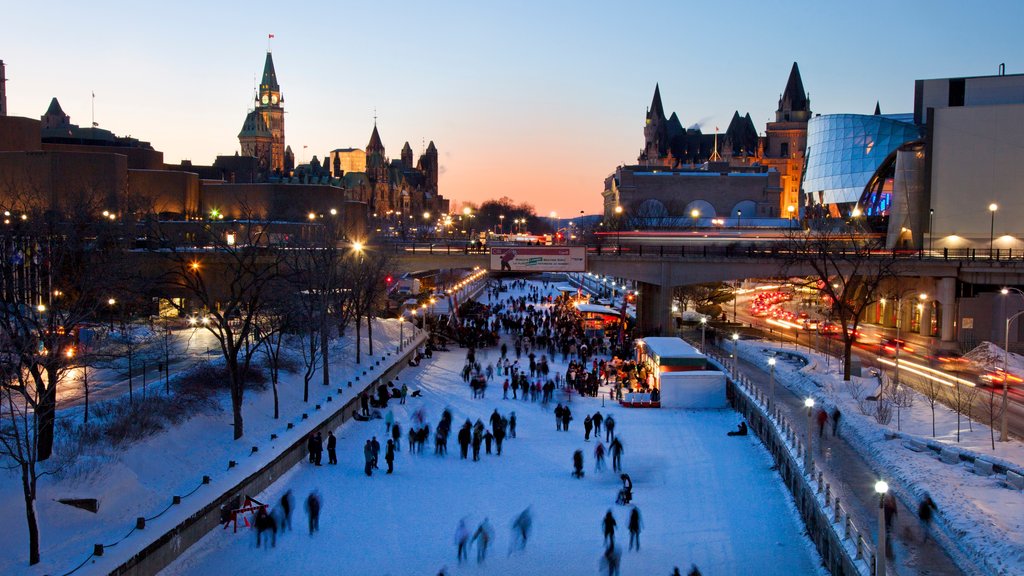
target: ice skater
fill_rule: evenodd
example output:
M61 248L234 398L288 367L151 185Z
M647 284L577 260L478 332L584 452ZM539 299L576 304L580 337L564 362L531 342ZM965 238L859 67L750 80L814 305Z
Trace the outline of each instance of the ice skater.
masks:
M464 561L468 559L468 549L469 533L464 519L461 519L455 533L455 542L457 546L457 559L460 564Z
M309 533L311 535L315 532L319 532L319 520L322 504L321 498L317 490L312 490L307 498L305 506L308 517Z
M614 535L617 524L611 509L608 510L602 522L604 538L604 544L614 544Z
M529 506L517 516L512 525L513 541L508 552L510 556L514 550L521 550L525 549L532 526L532 516Z
M486 517L478 527L473 536L473 540L476 544L477 548L477 562L481 563L486 559L486 555L489 547L490 542L493 536L493 531Z
M630 536L629 543L629 549L632 550L635 543L636 550L640 551L640 541L639 537L642 526L642 522L638 508L634 506L631 512L628 524L628 528Z

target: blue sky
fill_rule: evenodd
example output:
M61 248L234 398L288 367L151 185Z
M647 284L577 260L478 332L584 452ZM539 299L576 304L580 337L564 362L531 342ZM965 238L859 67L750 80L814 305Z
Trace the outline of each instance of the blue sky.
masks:
M508 196L533 203L540 213L597 212L603 180L619 162L634 162L642 144L643 115L658 81L667 111L677 111L683 123L725 128L734 110L750 113L759 131L773 113L793 61L798 60L814 113L871 112L877 99L885 112L911 111L915 78L993 74L1004 61L1009 73L1024 72L1018 26L1024 19L1024 2L986 2L983 7L948 1L834 2L479 2L437 0L433 2L22 2L4 7L0 57L7 63L9 113L38 118L55 95L75 123L89 125L91 92L96 92L96 120L104 128L150 141L173 163L185 158L201 164L238 150L237 134L251 101L254 76L261 72L269 32L286 109L286 139L300 159L341 147L364 147L372 129L375 109L384 144L393 158L408 140L417 156L431 139L440 151L442 194L456 201Z

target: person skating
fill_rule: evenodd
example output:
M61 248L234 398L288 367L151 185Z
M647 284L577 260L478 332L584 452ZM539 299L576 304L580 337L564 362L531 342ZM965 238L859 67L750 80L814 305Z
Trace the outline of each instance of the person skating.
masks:
M604 538L604 542L606 545L610 544L614 545L614 535L617 524L611 509L609 509L603 519L602 523Z
M319 520L321 509L321 500L318 492L314 490L307 497L305 505L308 517L309 533L311 535L315 532L319 531Z
M922 519L924 536L923 541L927 543L929 536L930 522L934 513L937 509L935 502L931 499L930 495L926 492L923 497L918 509L919 518Z
M594 428L594 434L595 438L599 438L602 433L601 427L604 420L603 416L600 412L596 412L592 417L592 421Z
M478 461L479 459L481 444L482 444L483 434L481 433L482 427L474 428L472 435L472 443L473 461Z
M464 561L468 559L468 546L469 534L468 529L465 523L465 519L461 519L455 533L455 542L457 546L457 559L460 564Z
M556 422L556 431L561 431L562 427L562 418L564 409L559 402L554 410L554 414Z
M292 525L291 522L291 517L294 501L291 490L289 488L280 499L280 506L283 512L281 520L280 529L282 533L287 530L291 530Z
M478 563L482 563L486 559L486 555L489 547L490 542L493 536L493 531L486 517L478 527L473 536L473 541L476 542L477 550L477 559Z
M582 478L584 475L583 469L584 461L583 454L582 450L576 450L573 455L573 463L574 469L573 476L576 478Z
M467 459L468 455L468 450L471 439L471 423L467 420L458 433L458 441L460 448L460 455L461 459Z
M532 515L528 506L517 517L512 524L513 538L513 543L509 550L510 556L514 549L519 550L525 549L532 525Z
M401 428L397 423L392 426L392 438L394 442L395 449L396 453L400 451L401 437Z
M628 524L628 528L630 535L629 549L632 550L635 542L636 551L640 551L640 542L639 537L642 526L642 521L638 509L634 506L631 512Z
M489 419L492 434L496 431L501 422L502 418L496 408L492 413Z
M494 436L496 452L499 457L502 453L503 439L504 441L506 435L504 426L499 426Z
M374 458L373 453L373 449L371 441L367 440L364 446L364 456L365 462L364 473L368 476L372 476L373 462Z
M517 420L515 411L511 411L508 421L509 427L509 434L512 439L516 438L516 428ZM499 451L500 454L500 448Z
M604 467L605 457L605 449L603 444L602 444L599 439L594 451L595 461L595 472L603 471Z
M602 556L601 561L606 571L607 576L619 576L620 572L621 558L621 551L612 542L606 549Z
M565 405L562 412L562 427L563 431L569 431L569 424L572 419L571 411L569 407Z
M622 445L618 437L615 437L610 444L609 448L612 458L613 471L617 472L621 472L621 456L624 450Z
M484 435L485 451L487 455L492 455L492 443L494 439L494 436L491 431L487 431Z
M838 425L841 414L838 408L834 408L831 414L831 421L832 433L833 437L838 437Z
M585 441L589 441L590 435L593 428L593 423L592 418L589 414L584 420L585 436Z
M332 431L328 431L327 446L327 450L329 458L329 464L333 465L337 465L336 446L336 438Z
M385 456L385 460L387 464L387 474L393 474L393 465L395 457L395 449L396 443L392 439L388 439L386 446Z
M606 442L610 442L614 435L615 422L614 418L609 414L604 420L604 424L606 436Z
M818 427L819 434L819 438L823 438L823 433L824 427L828 419L828 413L823 409L819 409L816 414L816 419Z
M372 454L373 460L372 464L374 469L379 469L378 463L379 461L379 455L381 446L375 436L373 436L371 442Z
M316 460L316 439L314 433L310 433L307 439L307 445L308 459L310 464L315 464Z
M323 447L323 442L321 433L317 432L314 436L314 464L317 466L321 466Z
M369 407L369 398L365 391L360 393L360 402L361 412L363 416L368 417L370 416Z

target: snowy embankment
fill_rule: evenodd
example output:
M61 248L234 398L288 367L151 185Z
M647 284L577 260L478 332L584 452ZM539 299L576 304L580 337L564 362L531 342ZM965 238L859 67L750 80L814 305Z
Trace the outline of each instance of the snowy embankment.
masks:
M328 407L347 400L355 389L346 387L358 375L363 384L386 370L395 359L400 330L406 338L422 332L406 323L402 328L397 320L377 320L374 327L374 357L367 356L367 339L363 334L363 358L360 365L355 365L355 344L351 336L332 342L331 387L323 386L319 371L310 384L310 402L302 403L303 383L301 374L282 371L279 386L281 419L273 419L273 395L269 384L264 390L247 390L243 411L245 434L238 442L232 439L230 400L225 392L215 399L220 409L204 411L179 424L121 449L110 448L89 455L90 465L73 464L74 471L58 476L45 476L40 479L37 509L40 519L42 563L27 567L27 532L20 480L15 470L5 471L0 478L0 512L8 521L8 544L0 555L0 574L64 574L88 558L96 542L108 545L102 557L92 560L75 574L107 572L248 475L274 458L281 449L296 442L316 426L315 405ZM62 498L98 498L100 507L96 514L56 502ZM151 518L167 508L161 517L146 521L146 527L120 542L135 524L138 517ZM171 507L172 497L195 493ZM203 475L211 476L210 485L202 485ZM311 414L310 419L302 420L302 413ZM238 464L229 470L229 460Z
M758 341L740 341L740 357L767 368L767 356L776 349L806 357L809 363L803 369L782 361L776 364L776 381L798 394L812 396L829 411L836 406L842 414L840 424L842 436L872 465L879 476L888 481L899 498L913 511L927 492L939 508L934 526L943 533L947 549L954 558L959 554L994 575L1024 574L1024 493L1009 487L1002 475L982 476L974 473L970 463L944 464L932 450L917 452L907 448L911 441L940 444L961 453L1018 468L1024 468L1024 444L1017 441L996 444L996 450L991 449L990 428L961 415L959 437L956 411L937 403L934 412L936 435L932 436L932 410L925 396L914 391L910 406L901 408L888 424L880 424L873 415L874 402L865 402L863 398L877 393L878 381L875 377L856 378L845 384L834 359L827 366L825 357L817 353L780 347L777 343ZM978 398L987 397L988 391L980 390Z

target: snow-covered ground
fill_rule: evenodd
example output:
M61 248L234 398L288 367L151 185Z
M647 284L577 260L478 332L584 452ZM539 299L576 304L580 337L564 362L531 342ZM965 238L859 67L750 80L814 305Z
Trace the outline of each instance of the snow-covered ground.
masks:
M623 551L622 575L667 575L676 565L685 573L692 563L708 575L823 575L819 560L767 453L755 437L726 437L725 432L736 427L740 416L729 410L707 411L625 409L590 398L572 398L574 418L571 432L556 432L551 407L501 397L500 385L492 384L485 400L474 400L459 375L466 350L455 348L402 373L401 378L424 392L404 406L392 405L396 419L406 431L413 412L422 408L433 430L444 408L452 410L456 429L466 418L486 421L493 410L518 413L518 438L506 440L503 456L481 455L481 462L460 461L454 437L447 457L434 456L429 445L423 454L409 455L405 442L396 460L394 475L383 475L384 463L371 479L363 475L363 445L369 437L385 438L384 421L349 422L337 430L339 466L297 466L258 498L274 503L290 488L300 504L313 489L319 491L325 504L318 535L307 536L301 503L294 517L296 532L283 534L273 550L256 550L254 533L216 530L186 552L165 574L215 574L244 570L247 574L326 573L351 574L436 574L445 567L449 574L595 574L603 548L601 519L612 508L618 524L616 543L624 547L628 540L626 528L630 508L613 504L621 482L613 471L594 472L594 441L584 442L583 417L598 410L615 416L624 447L623 468L635 482L634 495L644 523L641 552ZM467 564L457 564L453 533L462 518L472 531L487 517L497 536L486 562L477 565L474 549ZM512 519L530 506L535 526L525 551L509 554ZM582 480L571 477L573 451L584 450L586 475ZM493 349L482 360L483 365L497 358ZM551 368L564 371L564 364L556 363Z
M394 359L400 330L406 338L420 331L407 324L401 329L397 320L377 320L374 327L375 357L367 358L365 330L362 365L356 368L354 338L338 339L332 345L332 387L323 387L318 372L310 386L310 403L302 403L302 374L281 373L280 393L281 419L273 420L272 390L247 391L243 411L246 435L239 441L232 440L230 402L225 391L220 400L222 410L203 413L120 451L112 449L88 455L88 473L45 476L40 480L37 508L40 519L42 562L30 569L27 565L27 531L20 479L16 469L0 471L0 517L6 519L7 544L0 551L0 574L63 574L87 558L95 543L118 542L134 526L136 517L151 517L170 505L171 496L188 494L200 484L203 474L212 476L212 484L199 488L195 493L116 547L108 548L101 559L80 569L76 574L104 573L274 457L279 449L291 444L312 429L315 419L301 420L302 412L313 413L315 404L325 405L327 395L334 395L334 403L347 400L352 391L344 385L364 370L377 375ZM61 498L99 498L99 511L95 514L56 502ZM383 359L386 352L393 353L380 367L370 368L374 361ZM228 460L239 462L235 469L227 470ZM74 409L61 413L61 417L74 417ZM250 455L251 447L259 445L259 452ZM346 388L340 399L335 388ZM288 423L296 424L293 430L285 429ZM271 433L279 436L271 442Z
M898 496L914 511L926 491L931 495L938 509L935 525L967 556L992 574L1009 575L1024 574L1024 493L1008 487L1000 476L984 477L974 474L970 464L949 465L941 462L933 451L915 452L903 445L910 440L942 443L960 452L1020 468L1024 467L1024 444L1016 440L991 446L990 428L979 422L969 423L965 416L960 417L960 438L957 442L957 413L941 404L935 405L935 433L932 437L932 410L924 395L915 392L912 407L901 409L898 432L896 413L887 425L880 425L872 414L863 414L834 361L827 368L824 356L801 348L798 353L811 361L802 369L788 362L776 363L776 381L799 393L812 395L829 407L838 406L841 412L842 435L875 467L875 471L893 486ZM739 353L743 358L766 366L767 357L774 349L794 353L793 347L781 347L776 343L752 340L739 342ZM876 378L857 378L865 396L877 393ZM979 390L976 402L987 403L988 390Z

